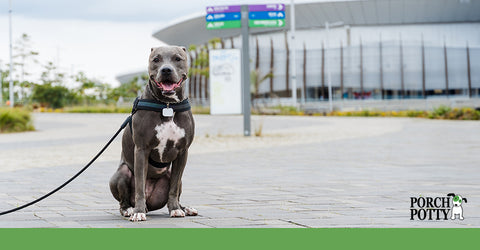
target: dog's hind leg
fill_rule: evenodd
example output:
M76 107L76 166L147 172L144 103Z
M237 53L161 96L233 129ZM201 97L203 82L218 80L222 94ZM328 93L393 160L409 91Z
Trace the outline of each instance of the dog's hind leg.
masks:
M129 217L133 214L133 207L131 203L131 191L132 187L131 183L132 183L133 174L125 163L121 163L117 171L111 178L109 183L111 191L115 199L119 200L120 206L120 213L122 216Z
M151 211L163 208L167 204L170 180L170 174L166 172L166 174L157 179L147 179L146 191L147 195L146 203L148 211Z

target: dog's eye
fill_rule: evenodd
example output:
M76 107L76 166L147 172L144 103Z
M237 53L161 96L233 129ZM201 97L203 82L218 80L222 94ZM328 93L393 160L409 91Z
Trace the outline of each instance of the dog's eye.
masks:
M181 58L177 56L175 59L177 61L181 61L182 59Z
M154 58L153 61L154 62L156 63L160 61L159 58Z

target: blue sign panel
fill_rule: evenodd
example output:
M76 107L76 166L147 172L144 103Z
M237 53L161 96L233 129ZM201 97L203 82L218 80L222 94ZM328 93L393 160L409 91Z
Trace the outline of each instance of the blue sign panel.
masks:
M229 13L219 13L207 14L206 16L206 20L207 22L218 21L226 21L241 20L241 12L233 12Z
M283 11L258 11L254 12L249 12L249 19L254 20L259 20L278 19L284 19L285 17L285 12Z

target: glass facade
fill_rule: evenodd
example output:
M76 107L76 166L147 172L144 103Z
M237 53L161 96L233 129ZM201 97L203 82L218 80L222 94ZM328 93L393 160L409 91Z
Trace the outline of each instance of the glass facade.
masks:
M435 46L419 44L404 44L400 41L390 42L379 42L349 46L343 46L327 49L323 48L315 49L297 50L296 67L297 89L301 90L302 86L306 86L305 96L307 101L315 101L328 100L328 73L330 76L334 99L415 99L454 96L478 96L480 91L480 48L439 46ZM266 97L272 94L279 97L289 97L291 92L291 83L287 81L287 49L274 49L273 86L270 85L270 79L266 79L259 84L259 93ZM271 49L263 47L259 52L259 64L258 70L262 76L270 73L271 59ZM255 71L255 46L251 53L251 69Z

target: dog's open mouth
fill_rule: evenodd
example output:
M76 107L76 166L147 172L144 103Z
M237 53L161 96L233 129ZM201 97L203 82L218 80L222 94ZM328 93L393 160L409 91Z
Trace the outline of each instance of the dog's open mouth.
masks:
M179 82L165 81L157 82L157 81L153 79L154 82L156 83L157 87L161 89L163 93L173 93L175 90L177 88L182 84L183 80L183 78L178 81Z

